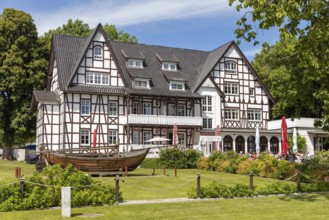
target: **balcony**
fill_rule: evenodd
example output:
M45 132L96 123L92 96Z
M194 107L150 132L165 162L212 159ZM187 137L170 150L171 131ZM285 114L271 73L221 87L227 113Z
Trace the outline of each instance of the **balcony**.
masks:
M202 117L196 117L198 116L193 117L189 116L174 116L154 115L128 115L128 123L131 124L135 124L162 125L175 125L173 124L188 126L202 126Z

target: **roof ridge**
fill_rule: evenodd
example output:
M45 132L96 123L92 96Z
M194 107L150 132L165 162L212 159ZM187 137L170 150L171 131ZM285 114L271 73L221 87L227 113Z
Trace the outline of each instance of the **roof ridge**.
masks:
M52 35L54 36L52 37L59 36L67 37L74 38L87 39L87 37L75 36L71 35L61 34L56 33Z
M224 46L232 43L236 41L232 40L230 41L229 41L217 47L211 51L209 52L213 52L220 48L222 48Z
M173 47L160 45L149 44L141 43L124 42L117 40L113 40L109 39L110 44L111 42L124 44L137 45L145 46L156 47L164 48L169 49L174 49L181 50L194 51L201 52L210 53L211 51L202 50L186 48Z

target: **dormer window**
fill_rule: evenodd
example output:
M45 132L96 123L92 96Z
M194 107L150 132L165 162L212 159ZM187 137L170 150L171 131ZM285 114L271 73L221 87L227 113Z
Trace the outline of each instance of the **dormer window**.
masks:
M226 63L225 61L225 72L227 73L236 74L237 72L237 64L235 62L231 61L227 61Z
M177 65L176 63L164 62L162 64L162 69L168 71L177 71Z
M149 85L149 80L147 79L135 79L134 82L134 87L137 88L147 88L151 87Z
M170 90L185 90L185 83L183 82L170 82Z
M94 46L94 59L102 59L103 57L103 51L101 47L100 46L96 46L95 48Z
M128 67L131 68L143 68L143 61L138 59L128 59L127 64Z

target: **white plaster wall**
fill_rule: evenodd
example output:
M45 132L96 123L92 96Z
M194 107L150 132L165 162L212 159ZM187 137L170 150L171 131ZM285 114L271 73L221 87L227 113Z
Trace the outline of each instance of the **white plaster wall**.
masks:
M205 83L201 86L197 92L202 96L209 96L213 97L212 101L214 102L212 104L213 110L212 112L202 112L202 117L206 117L214 119L213 120L213 128L216 128L217 124L221 126L221 116L220 112L221 113L220 109L221 103L220 97L215 87L204 87L204 85L208 85L206 80Z
M224 56L227 57L238 58L242 58L240 56L233 46L231 46L225 54Z

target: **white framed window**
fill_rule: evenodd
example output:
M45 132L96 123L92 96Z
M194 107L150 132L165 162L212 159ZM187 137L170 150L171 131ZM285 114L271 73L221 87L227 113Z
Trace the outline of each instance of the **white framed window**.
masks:
M248 110L248 120L253 121L261 121L261 110L254 109L256 110Z
M185 83L183 82L170 82L170 90L185 90Z
M177 71L177 65L176 63L168 62L163 62L162 65L162 69L168 71Z
M128 59L127 64L128 67L131 68L141 68L139 69L143 68L143 61L138 59Z
M80 132L80 145L83 146L89 146L90 144L90 131L86 129L81 129Z
M81 115L84 116L89 116L90 114L90 100L82 99L81 102Z
M169 103L168 106L168 114L166 115L170 116L174 116L175 115L175 111L174 107L175 105L171 103Z
M212 123L212 118L203 118L203 128L206 129L212 129L213 128Z
M133 102L132 105L132 114L139 114L139 107L138 102Z
M254 96L255 92L254 93L254 89L249 89L249 94L250 96Z
M236 95L238 94L238 84L236 83L224 83L224 92L225 94Z
M212 112L212 96L204 96L202 100L202 110L205 112Z
M225 109L224 113L225 119L230 120L239 120L239 110L237 109L231 108L233 109Z
M134 130L132 133L132 144L140 144L138 143L139 139L139 132Z
M146 142L146 141L151 139L152 137L152 132L150 131L143 131L143 144L151 144L151 142Z
M178 144L184 146L185 146L185 134L183 133L178 133Z
M94 59L102 59L103 57L103 49L99 46L95 46L94 49Z
M235 74L237 73L237 64L235 62L231 61L228 61L224 63L225 71L226 73L230 73Z
M182 104L178 104L177 107L177 116L186 116L186 106Z
M147 102L144 102L143 105L143 114L146 115L151 115L152 113L152 107L151 103Z
M134 86L137 88L149 88L149 80L143 79L135 79L134 82Z
M109 74L105 73L87 73L86 78L86 83L89 84L96 84L105 85L109 85Z
M108 139L108 144L117 144L117 131L115 130L109 130Z
M109 116L116 116L118 115L117 110L117 102L113 101L109 101Z

